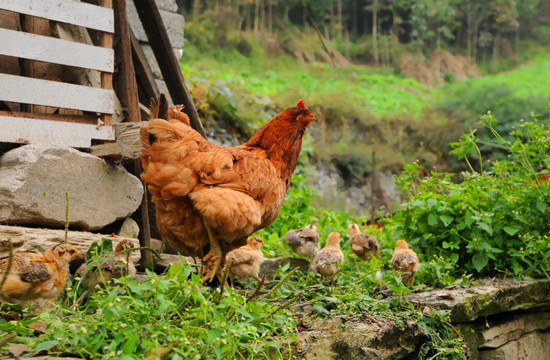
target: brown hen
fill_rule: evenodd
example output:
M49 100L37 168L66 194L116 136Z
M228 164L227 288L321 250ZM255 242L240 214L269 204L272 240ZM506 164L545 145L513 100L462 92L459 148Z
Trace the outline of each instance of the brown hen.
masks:
M271 224L277 217L287 190L300 153L304 131L315 118L301 100L296 106L282 111L266 124L245 144L234 147L224 147L211 143L190 127L188 117L180 111L181 107L152 106L150 123L140 129L143 148L141 156L144 172L141 177L147 183L156 207L157 224L164 241L185 255L203 257L202 281L211 280L218 272L227 253L234 248L245 245L249 235ZM166 103L161 97L160 104ZM167 120L156 118L164 116Z
M59 244L48 250L42 255L30 252L17 252L12 255L10 265L10 257L6 257L0 258L0 282L4 281L0 291L0 298L5 301L12 303L21 303L28 300L33 300L39 298L49 298L57 296L64 288L69 265L71 261L82 257L74 246L70 244Z

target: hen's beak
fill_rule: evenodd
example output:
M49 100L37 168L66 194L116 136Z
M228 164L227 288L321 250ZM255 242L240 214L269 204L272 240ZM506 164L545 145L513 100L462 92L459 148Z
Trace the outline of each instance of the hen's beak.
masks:
M315 122L319 120L314 116L312 116L309 120L311 121L309 122Z

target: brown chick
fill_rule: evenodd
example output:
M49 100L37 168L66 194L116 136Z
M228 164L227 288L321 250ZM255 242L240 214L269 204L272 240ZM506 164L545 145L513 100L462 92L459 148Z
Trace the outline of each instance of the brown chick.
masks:
M403 240L398 240L396 243L394 252L391 261L393 267L395 272L400 272L402 275L402 279L407 282L407 283L410 288L413 284L415 274L418 270L420 266L419 258L415 252L411 249L409 249L407 242Z
M232 287L234 287L234 277L245 278L252 277L257 280L260 281L259 273L260 267L264 257L261 248L263 241L260 236L253 236L247 239L247 245L240 247L229 252L226 256L226 264L231 261L228 273Z
M340 248L340 243L341 235L337 232L333 232L328 235L325 247L316 253L311 265L311 269L325 278L334 276L338 272L339 268L338 264L344 264L344 255Z
M118 243L113 253L107 255L106 260L100 264L100 272L97 263L92 264L92 259L80 266L75 275L81 277L90 289L95 289L97 285L103 286L116 278L120 278L121 276L134 275L137 271L134 264L130 259L131 251L121 253L122 251L134 248L134 246L130 241L125 239Z
M354 223L350 223L348 226L348 230L350 237L350 246L353 252L360 258L365 261L369 261L373 254L376 258L380 258L380 245L376 239L373 235L367 234L361 232L358 225Z
M6 277L1 289L0 290L0 298L5 301L17 304L29 300L33 300L39 298L51 298L57 296L63 289L65 285L69 264L73 260L83 257L74 246L70 244L59 244L48 250L42 255L30 252L19 252L13 254L10 267L8 273L8 266L10 262L9 257L0 258L0 282Z
M284 241L286 241L294 252L301 256L313 258L319 249L319 235L317 229L315 225L311 224L312 225L308 225L303 229L290 230L284 237Z

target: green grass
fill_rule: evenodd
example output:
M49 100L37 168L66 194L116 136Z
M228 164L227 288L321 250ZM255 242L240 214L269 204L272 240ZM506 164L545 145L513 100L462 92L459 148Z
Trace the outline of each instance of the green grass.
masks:
M210 53L201 53L190 44L182 63L182 69L186 78L193 82L218 79L237 87L243 88L259 97L268 96L275 106L286 107L290 106L300 98L313 105L324 105L324 100L334 96L341 102L329 105L339 106L345 111L350 108L349 103L353 103L367 113L378 116L396 116L404 113L420 116L432 91L416 81L391 74L378 73L367 67L353 65L335 68L325 63L303 64L287 56L268 58L255 58L243 56L235 50L214 50ZM381 71L389 72L388 68Z

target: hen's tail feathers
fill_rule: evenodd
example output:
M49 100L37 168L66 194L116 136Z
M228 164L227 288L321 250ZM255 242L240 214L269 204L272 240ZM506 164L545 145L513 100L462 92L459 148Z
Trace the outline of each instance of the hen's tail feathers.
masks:
M168 120L167 113L168 115L168 103L164 93L161 93L158 99L151 99L150 102L149 112L150 112L149 116L149 120L156 118L160 118L163 119Z

